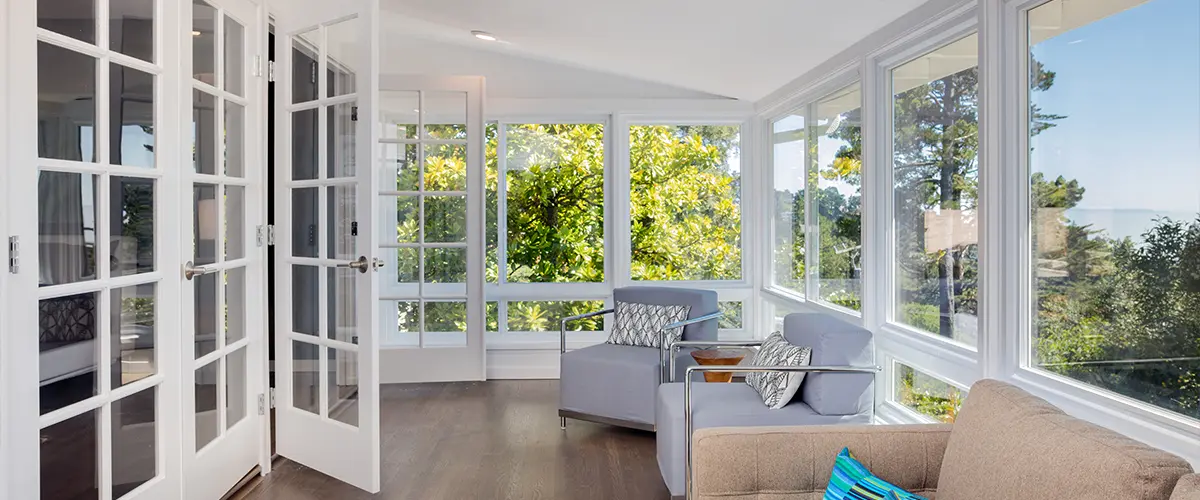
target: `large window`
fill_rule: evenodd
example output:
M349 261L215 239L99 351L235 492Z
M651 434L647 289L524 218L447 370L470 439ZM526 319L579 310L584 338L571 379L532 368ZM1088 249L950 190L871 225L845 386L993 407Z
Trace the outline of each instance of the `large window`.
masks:
M892 366L894 386L892 396L896 403L922 415L940 422L953 423L966 396L966 391L940 379L900 362L894 362Z
M894 261L895 305L894 320L910 327L972 346L976 345L978 286L978 235L976 224L978 201L978 37L972 33L891 70L894 206Z
M774 285L802 295L805 287L805 237L806 145L808 141L804 113L785 116L772 123L773 193L773 268L772 277Z
M810 264L817 273L817 300L854 310L861 310L861 194L862 140L861 85L856 83L818 101L811 111L814 116L815 149L810 156L814 167L808 178L817 181L813 202L818 234L817 239L818 253Z
M1034 288L1033 363L1040 368L1200 419L1200 236L1200 56L1200 5L1194 0L1131 0L1093 4L1054 0L1029 11L1030 73L1029 165Z
M629 133L630 158L632 279L637 280L740 280L742 276L740 125L633 125Z

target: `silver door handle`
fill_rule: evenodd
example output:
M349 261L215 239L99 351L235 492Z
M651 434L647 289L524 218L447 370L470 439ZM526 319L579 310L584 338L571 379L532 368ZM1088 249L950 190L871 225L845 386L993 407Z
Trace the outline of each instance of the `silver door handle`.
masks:
M373 267L376 272L381 268L385 266L385 262L381 259L377 258L373 258L375 259L372 259L373 263Z
M187 280L192 280L194 276L207 274L215 272L217 269L206 266L195 266L192 261L187 261L184 266L184 275Z
M346 264L338 264L337 267L342 268L346 268L357 269L361 273L366 273L368 269L372 266L365 256L361 256L356 260L352 261Z

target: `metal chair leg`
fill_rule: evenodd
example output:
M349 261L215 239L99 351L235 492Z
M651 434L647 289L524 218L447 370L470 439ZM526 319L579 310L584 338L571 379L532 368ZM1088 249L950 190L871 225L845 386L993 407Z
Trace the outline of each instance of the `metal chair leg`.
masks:
M560 417L560 428L564 430L566 429L566 417Z

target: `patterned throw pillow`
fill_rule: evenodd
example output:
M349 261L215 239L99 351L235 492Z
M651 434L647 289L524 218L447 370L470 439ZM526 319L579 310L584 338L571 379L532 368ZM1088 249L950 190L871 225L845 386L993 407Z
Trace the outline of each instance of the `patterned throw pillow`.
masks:
M767 406L772 409L780 409L789 403L797 392L805 376L804 372L754 372L746 374L746 383L758 392ZM754 366L806 366L810 363L812 348L792 345L777 331L766 338L751 362Z
M659 348L661 331L663 326L686 319L691 307L684 305L666 306L617 301L615 309L615 319L613 329L607 342L610 344ZM672 329L667 335L668 344L681 338L683 327Z
M869 470L853 457L847 448L843 448L836 458L830 481L824 494L823 500L928 500L923 497L908 492L875 476Z

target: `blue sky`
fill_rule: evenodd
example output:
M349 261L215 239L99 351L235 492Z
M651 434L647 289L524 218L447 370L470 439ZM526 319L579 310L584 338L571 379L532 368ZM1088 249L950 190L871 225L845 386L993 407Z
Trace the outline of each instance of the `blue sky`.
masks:
M1045 112L1068 116L1059 125L1032 140L1031 168L1051 178L1059 176L1078 180L1087 192L1078 207L1085 210L1144 210L1177 216L1200 211L1200 0L1154 0L1036 44L1033 55L1058 76L1049 91L1033 93L1034 100Z

